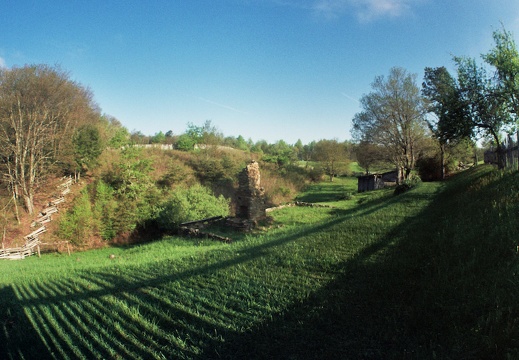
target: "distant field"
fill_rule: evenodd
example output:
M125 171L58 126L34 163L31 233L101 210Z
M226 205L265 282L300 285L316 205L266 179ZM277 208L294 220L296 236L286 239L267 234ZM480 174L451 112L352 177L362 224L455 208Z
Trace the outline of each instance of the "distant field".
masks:
M361 167L359 166L357 162L351 162L350 165L349 170L353 173L365 173L365 170Z
M359 166L357 162L351 162L349 165L349 170L352 174L363 173L365 172L365 170ZM303 167L307 166L314 167L314 166L319 163L312 161L300 161L299 164L299 166Z
M13 359L94 359L99 358L132 359L346 359L432 359L517 358L519 346L519 304L519 272L516 251L519 176L481 167L459 175L447 183L425 183L396 198L389 189L356 195L354 178L341 178L309 187L299 198L333 206L328 208L291 207L273 211L274 222L269 230L245 235L235 234L231 245L169 237L139 246L112 248L65 255L49 254L20 261L0 261L0 320L2 324L0 358Z

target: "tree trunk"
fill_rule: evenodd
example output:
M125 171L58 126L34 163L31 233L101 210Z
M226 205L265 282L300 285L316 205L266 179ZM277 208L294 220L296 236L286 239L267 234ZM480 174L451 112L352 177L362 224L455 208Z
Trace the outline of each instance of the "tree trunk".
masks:
M500 146L502 145L498 145L497 148L496 152L497 156L498 169L504 169L506 164L505 153L504 149Z
M504 169L505 167L505 161L504 157L505 153L504 149L502 148L502 144L500 143L499 138L496 132L491 128L490 127L490 132L495 141L496 145L496 149L497 161L498 169Z
M405 176L404 180L408 180L410 177L411 170L410 168L406 168L405 171Z
M441 161L441 180L444 180L445 178L445 145L443 142L440 147Z
M15 211L15 215L18 225L21 223L19 213L17 201L15 189L15 187L13 187L12 192L12 199L14 206Z
M398 185L402 184L402 183L404 179L404 168L402 167L398 167L397 184Z
M31 195L26 195L24 194L23 196L26 209L29 214L33 214L34 212L34 208L33 199Z

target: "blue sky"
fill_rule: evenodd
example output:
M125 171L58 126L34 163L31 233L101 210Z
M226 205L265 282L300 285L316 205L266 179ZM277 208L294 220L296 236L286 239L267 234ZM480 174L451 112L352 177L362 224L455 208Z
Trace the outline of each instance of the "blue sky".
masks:
M9 67L43 63L52 65L57 64L70 73L73 79L90 88L103 112L117 118L131 131L137 130L149 135L170 130L177 134L183 133L188 122L201 125L208 119L226 136L239 136L272 142L282 139L290 143L336 138L342 141L350 138L351 119L360 109L358 99L368 91L375 76L388 74L391 67L400 66L418 75L417 82L421 83L424 67L446 66L452 70L452 54L476 57L492 48L492 31L504 24L506 29L513 32L519 44L519 0L183 0L126 1L92 0L45 1L5 0L0 10L0 66Z

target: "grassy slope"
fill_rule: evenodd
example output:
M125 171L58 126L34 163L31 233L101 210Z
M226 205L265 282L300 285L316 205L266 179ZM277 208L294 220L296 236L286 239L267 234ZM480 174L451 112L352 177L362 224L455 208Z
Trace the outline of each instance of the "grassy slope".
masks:
M358 195L347 201L336 201L354 185L345 180L310 188L301 198L333 203L336 208L286 208L275 212L276 226L267 233L241 236L231 246L206 242L196 245L173 238L137 247L100 250L65 256L48 255L19 262L0 262L0 309L2 358L128 358L396 358L501 358L518 355L518 285L516 253L518 175L497 173L483 166L458 177L447 184L426 183L406 194L394 198L388 190ZM107 257L111 252L117 256L112 261Z

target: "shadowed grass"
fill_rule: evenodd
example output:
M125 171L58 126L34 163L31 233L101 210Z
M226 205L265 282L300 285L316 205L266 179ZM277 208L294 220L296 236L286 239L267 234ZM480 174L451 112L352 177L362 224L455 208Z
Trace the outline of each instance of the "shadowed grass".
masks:
M309 185L305 190L305 191L297 196L296 200L299 201L314 203L335 203L352 197L357 191L357 179L353 177L336 177L333 182L327 181Z

